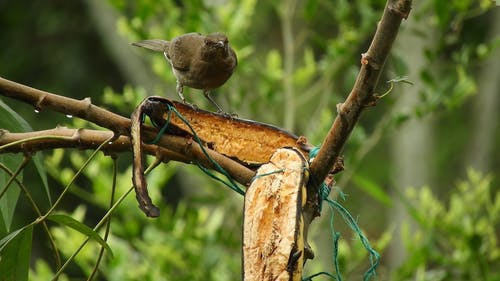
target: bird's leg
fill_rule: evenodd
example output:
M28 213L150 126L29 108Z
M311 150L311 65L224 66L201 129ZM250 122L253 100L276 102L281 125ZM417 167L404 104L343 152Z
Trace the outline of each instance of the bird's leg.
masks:
M192 107L193 109L198 110L198 107L194 104L193 104L186 102L186 101L183 94L183 85L178 82L180 81L177 81L177 83L176 90L182 102L183 103Z
M177 81L176 91L180 98L183 103L186 103L185 99L183 95L183 88L182 84L179 83L179 81Z
M218 113L225 113L219 105L214 101L210 95L209 91L208 90L204 90L203 93L206 98L214 105L218 108Z

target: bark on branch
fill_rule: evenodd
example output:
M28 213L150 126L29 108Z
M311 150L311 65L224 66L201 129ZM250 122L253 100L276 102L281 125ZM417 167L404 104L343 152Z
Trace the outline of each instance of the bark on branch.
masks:
M377 99L374 95L374 90L379 79L383 67L395 39L402 20L407 18L411 9L411 0L389 0L386 5L383 15L378 25L376 33L367 52L361 55L361 67L354 86L344 103L337 105L337 108L331 110L337 110L337 115L317 155L310 166L310 170L312 178L308 187L308 196L317 193L318 188L331 170L339 157L345 144L361 113L366 107L374 105Z
M87 129L72 129L60 126L53 129L20 133L15 133L4 130L0 130L0 146L14 144L2 149L1 153L7 153L34 152L51 149L60 148L74 148L82 150L87 149L95 149L103 142L109 139L113 136L113 132ZM181 154L175 152L155 145L150 145L144 144L144 153L155 156L165 161L172 160L187 163L189 163L190 159ZM106 154L129 152L131 147L130 138L126 136L119 136L117 139L105 145L101 150Z
M377 97L373 94L385 62L390 52L393 43L397 35L402 20L407 18L411 9L412 0L388 0L385 7L383 15L377 27L377 30L367 52L361 55L361 67L354 86L344 103L338 104L336 108L337 115L316 156L310 166L310 179L307 188L307 201L304 211L304 215L305 227L308 228L312 220L316 217L320 215L318 205L319 188L329 173L332 173L344 146L351 132L358 120L363 110L368 106L372 106L376 103ZM307 229L303 232L307 235Z
M91 103L90 99L78 100L54 94L29 87L0 77L0 95L19 100L31 105L38 111L50 110L75 117L78 117L110 130L117 136L124 136L128 138L130 135L131 119L119 115L94 105ZM185 138L169 135L163 135L157 144L157 146L165 148L178 154L184 155L191 162L195 161L208 168L213 168L213 164L205 155L199 146L194 144ZM214 160L236 180L244 185L248 185L255 173L255 172L231 159L212 150L207 149L210 158ZM144 126L143 133L144 139L154 139L158 133L158 130L149 126ZM98 139L88 140L97 144L101 144ZM78 137L90 137L89 133ZM57 132L62 133L62 129ZM64 134L60 136L68 136ZM88 133L91 131L84 131Z

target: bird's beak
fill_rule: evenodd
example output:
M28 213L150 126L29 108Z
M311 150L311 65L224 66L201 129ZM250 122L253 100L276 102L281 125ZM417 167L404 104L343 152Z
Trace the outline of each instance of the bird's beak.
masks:
M227 55L228 52L228 44L227 44L223 41L217 41L217 45L221 47L219 48L222 48Z

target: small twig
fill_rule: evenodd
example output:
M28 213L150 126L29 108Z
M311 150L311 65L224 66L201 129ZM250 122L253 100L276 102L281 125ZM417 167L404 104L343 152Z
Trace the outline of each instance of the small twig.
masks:
M93 229L93 231L97 231L104 223L106 223L115 210L128 195L130 193L133 191L133 187L130 187L113 205L102 218ZM88 237L87 237L78 248L66 261L61 267L55 274L51 280L53 281L57 280L62 273L65 269L76 256L90 240L92 238Z
M93 231L97 231L102 225L108 221L116 209L121 203L134 189L133 185L121 196L117 200L96 225L93 229ZM65 269L76 256L90 240L90 237L87 237L78 248L66 261L62 266L55 274L51 280L54 281L60 276ZM145 174L149 173L151 171L151 167L155 165L155 162L146 169Z
M30 157L26 155L25 156L19 166L6 183L4 188L3 189L0 193L0 199L5 195L11 185L15 180L20 173L24 168L30 161L31 157Z
M93 152L81 167L73 176L71 180L67 184L61 193L58 198L46 213L42 216L38 218L38 221L43 221L53 212L60 202L71 186L76 180L91 161L94 158L104 145L111 141L116 137L112 136L106 140L99 145L97 149Z
M112 157L113 161L113 177L111 191L110 205L110 209L113 207L116 190L117 170L117 164L116 157ZM104 254L105 248L106 247L102 246L101 247L96 263L92 272L89 276L87 280L87 281L91 281L93 278L97 273L99 266L100 263ZM106 243L109 235L111 223L111 216L107 219L105 231L103 239Z

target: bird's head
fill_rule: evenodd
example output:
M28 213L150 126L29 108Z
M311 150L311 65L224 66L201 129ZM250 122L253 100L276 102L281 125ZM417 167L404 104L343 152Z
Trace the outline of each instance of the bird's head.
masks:
M207 48L212 52L220 53L225 56L229 55L228 54L229 48L229 44L228 39L224 34L218 33L213 33L215 34L211 34L207 35L204 41Z

